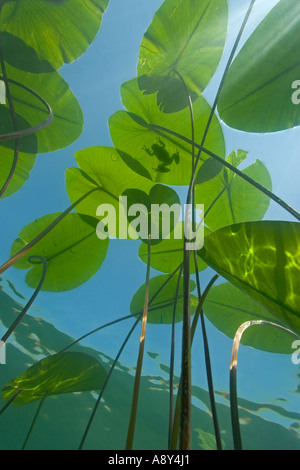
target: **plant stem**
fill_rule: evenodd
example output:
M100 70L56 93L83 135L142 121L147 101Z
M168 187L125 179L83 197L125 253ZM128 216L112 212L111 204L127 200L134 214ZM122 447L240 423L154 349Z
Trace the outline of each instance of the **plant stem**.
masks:
M238 329L234 338L232 352L230 367L230 393L231 415L232 425L234 444L235 450L242 450L242 441L239 420L238 404L237 389L237 370L238 354L241 341L243 335L246 330L251 327L257 325L265 325L277 328L284 331L292 336L297 339L299 338L294 332L286 328L281 325L268 321L262 320L253 320L244 323Z
M138 402L143 361L145 340L147 321L148 315L149 293L150 270L151 254L151 238L149 234L147 244L148 248L147 269L146 278L145 293L144 308L142 320L142 326L141 331L139 353L137 363L133 394L132 403L131 414L129 424L126 446L126 450L132 450L135 430Z
M243 323L238 329L234 338L232 352L230 367L230 394L231 416L234 445L235 450L243 450L242 442L239 419L238 403L237 388L237 370L238 354L241 341L243 335L246 330L251 327L257 325L265 325L277 328L284 331L288 333L292 336L298 339L298 336L292 331L286 328L281 325L268 321L262 320L254 320Z
M17 86L23 89L38 99L45 107L47 109L48 115L47 119L41 123L24 130L16 130L11 133L0 135L0 142L7 141L31 135L47 127L52 123L54 119L54 115L53 111L51 107L44 98L30 88L14 80L8 78L3 75L0 75L0 80L5 82L7 88L7 84L12 84Z
M21 390L18 390L10 399L4 406L0 411L0 416L2 415L11 404L17 397L21 392Z
M183 320L182 343L182 395L180 434L180 449L185 450L189 450L191 446L191 349L190 326L190 251L187 247L187 234L191 234L191 219L194 226L194 188L188 192L187 203L187 209L184 220L184 248L183 271ZM195 137L194 116L192 100L188 89L182 76L177 70L172 70L179 78L184 88L186 95L190 114L191 126L192 152L192 175L194 174L195 166L195 150L194 143ZM192 202L193 203L192 216L190 218L190 208Z
M78 450L82 450L92 423L96 414L98 408L105 390L114 369L125 347L134 331L138 324L142 316L142 313L136 320L125 339L114 361L106 378L105 382L97 400L90 418L86 428L82 439Z
M47 262L44 257L38 256L33 256L29 257L28 261L33 264L38 264L42 263L43 265L43 270L40 282L36 289L34 293L22 311L14 322L4 335L1 340L5 343L18 325L21 321L33 303L40 291L44 282L46 276L47 270Z
M222 443L219 426L216 405L214 394L214 389L212 371L210 356L209 346L206 329L203 309L202 307L200 314L202 334L204 349L206 369L207 380L210 399L211 409L214 426L215 435L216 443L217 450L222 450ZM196 275L196 279L199 302L202 298L198 267L197 256L196 252L194 252L194 258ZM213 284L219 276L217 274L215 279L213 277Z
M30 242L24 247L16 254L1 266L0 267L0 275L4 272L15 263L25 255L32 248L48 234L52 230L82 201L91 194L97 190L97 187L83 196L74 203L59 216L47 227L38 235Z
M25 446L26 447L33 430L39 415L42 407L44 403L47 396L46 394L40 401L39 405L36 412L31 425L28 432L21 450L25 450Z
M180 411L182 395L182 375L180 379L177 397L174 419L174 423L172 432L172 436L170 450L177 450L177 445L180 423ZM215 283L219 276L217 273L210 281L202 295L196 310L193 321L191 329L191 345L193 342L197 325L199 317L201 311L205 300L211 287Z
M177 305L182 273L182 267L181 267L177 283L175 297L173 307L172 329L171 338L171 342L170 365L170 376L169 391L170 395L169 400L169 426L168 445L170 449L172 433L173 425L173 402L174 374L174 368L175 346L175 321Z
M107 385L114 369L117 363L122 352L139 322L142 317L142 312L141 312L135 322L122 345L106 378L104 385L100 393L87 426L84 435L80 444L79 450L82 449L88 434L90 428L94 418L104 392ZM166 281L160 287L155 293L150 300L149 305L154 301L157 296L178 271L180 269L181 265L172 272ZM74 344L76 343L71 343Z

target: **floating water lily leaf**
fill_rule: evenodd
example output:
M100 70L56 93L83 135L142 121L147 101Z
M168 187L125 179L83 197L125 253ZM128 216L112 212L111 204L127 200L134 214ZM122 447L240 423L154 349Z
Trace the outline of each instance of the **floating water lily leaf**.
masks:
M65 147L69 145L79 137L83 128L83 115L79 104L76 98L58 72L35 74L37 73L28 73L7 65L7 74L10 79L28 87L43 98L52 108L54 115L54 120L50 125L35 134L36 139L26 137L26 152L31 153L42 153L54 151ZM19 131L26 129L31 126L35 126L45 121L49 116L49 112L44 104L35 96L28 91L15 84L9 83L10 92L13 100ZM14 129L8 116L9 102L4 106L0 106L0 122L6 123L1 125L1 133L13 132ZM1 142L1 145L10 146L14 146L14 140ZM20 144L25 146L25 142Z
M219 101L218 110L221 118L228 125L237 129L249 132L274 132L295 127L300 124L300 107L295 105L292 100L293 94L298 92L291 87L295 81L299 80L300 74L300 52L299 48L300 34L300 3L293 0L280 0L252 34L234 61L229 72Z
M200 170L196 181L195 194L196 201L204 204L205 211L212 207L205 216L205 224L212 230L216 230L222 227L236 223L259 220L263 218L270 204L270 199L260 191L231 171L224 167L223 170L214 178L208 181L198 184L205 176ZM242 172L271 191L272 187L271 177L267 169L259 159L254 162ZM227 161L237 167L246 157L247 153L240 150L230 154Z
M167 284L162 288L162 287L169 277L168 275L161 275L150 279L149 288L149 301L160 288L162 289L149 306L148 315L148 322L155 324L172 324L174 304L178 280L178 276L173 276ZM143 311L145 295L145 283L137 290L132 299L130 306L130 310L133 316ZM175 322L179 322L182 321L183 304L183 279L181 277L175 318ZM194 314L198 304L198 298L191 294L191 315ZM195 285L194 281L190 281L190 288L191 292L195 289Z
M224 283L211 288L205 300L203 309L206 316L211 323L222 332L233 339L238 329L243 323L253 320L264 320L274 322L274 317L254 300L232 284L228 283ZM241 343L257 349L274 353L278 353L291 354L291 343L293 339L291 335L273 327L264 325L260 325L248 329L242 337Z
M157 105L155 95L144 95L139 89L137 79L134 79L122 85L121 89L122 101L128 112L120 111L114 114L109 120L110 133L116 149L129 155L134 160L138 162L138 166L132 168L144 176L148 174L153 181L170 185L187 185L190 181L192 169L192 146L181 140L152 126L160 126L176 132L190 139L191 135L191 122L189 109L170 114L163 113ZM222 129L217 117L214 116L206 142L206 148L224 158L225 154L225 143ZM194 104L195 137L202 138L211 110L209 105L204 98L200 96ZM212 165L215 170L214 175L221 170L220 164L212 161ZM210 160L204 153L202 162ZM127 164L131 163L125 160Z
M156 245L151 247L151 254L150 263L152 268L162 272L172 274L183 261L184 234L183 233L183 223L180 221L180 226L181 238L176 239L175 234L177 229L170 233L170 239L165 239ZM146 264L148 259L148 250L146 244L141 244L138 253L139 258ZM198 272L206 269L207 265L199 256L197 256ZM195 274L195 263L193 254L192 253L190 263L190 270L191 274ZM204 234L210 233L210 231L204 227Z
M47 396L70 393L99 390L103 385L107 374L104 367L93 357L84 353L78 352L64 352L47 357L33 365L22 374L2 387L2 398L7 401L18 392L20 392L13 402L13 406L20 406L28 404Z
M103 220L104 225L108 225L110 235L122 238L127 238L128 223L127 216L127 209L125 204L119 204L119 199L127 189L139 189L148 193L153 186L152 182L136 173L127 166L114 148L106 147L94 147L77 152L75 156L80 169L73 168L66 170L66 181L67 191L70 199L73 203L86 194L93 190L95 191L77 205L76 209L79 213L93 216ZM111 223L104 221L104 217L108 217L112 215ZM101 205L102 210L100 215L97 208ZM108 204L107 209L105 209L105 204ZM116 211L114 215L112 209ZM105 211L109 212L108 216Z
M71 62L84 53L95 37L101 25L102 16L110 0L11 0L2 2L0 30L11 34L19 38L36 51L40 58L47 60L56 70L66 63Z
M106 256L108 248L109 240L100 240L96 234L96 226L99 221L90 217L79 216L78 214L70 213L51 231L29 251L27 256L25 256L14 264L15 267L21 269L30 269L26 276L26 283L31 287L36 288L40 281L42 273L42 264L32 265L28 260L28 256L38 255L44 257L47 261L47 274L41 290L59 292L70 290L75 288L87 281L99 270ZM33 222L22 229L17 240L13 243L11 251L12 256L25 246L54 221L61 214L51 214L42 217Z
M204 248L198 252L201 258L210 266L244 292L249 295L272 315L274 321L300 334L300 224L291 222L269 221L260 221L258 222L250 222L229 226L212 233L205 238Z
M206 88L216 70L222 55L226 37L228 16L228 5L226 0L205 0L201 1L187 0L166 0L156 13L150 26L145 34L141 44L138 67L139 82L141 89L148 93L158 92L157 98L161 109L167 112L173 112L188 106L185 91L177 75L174 74L174 70L180 73L190 90L198 95Z

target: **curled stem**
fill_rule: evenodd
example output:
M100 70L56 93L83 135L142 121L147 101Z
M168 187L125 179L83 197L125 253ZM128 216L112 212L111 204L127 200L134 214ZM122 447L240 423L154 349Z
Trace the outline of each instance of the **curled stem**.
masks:
M237 388L237 370L238 354L241 341L243 335L246 330L251 327L257 325L265 325L277 328L282 330L292 335L293 337L298 338L298 336L292 331L282 326L272 322L263 320L255 320L246 322L239 327L234 338L232 352L230 367L230 394L231 416L232 426L234 445L235 450L243 450L242 442L239 419L238 403Z
M44 106L48 112L48 116L46 120L39 124L23 130L19 130L15 129L15 131L11 133L0 135L0 140L1 142L10 140L17 139L33 134L47 127L53 122L54 116L53 110L46 100L36 92L30 88L14 80L10 79L5 76L3 70L3 76L0 75L0 80L4 81L6 86L7 91L9 89L8 84L12 84L17 86L23 89L28 92L39 100Z

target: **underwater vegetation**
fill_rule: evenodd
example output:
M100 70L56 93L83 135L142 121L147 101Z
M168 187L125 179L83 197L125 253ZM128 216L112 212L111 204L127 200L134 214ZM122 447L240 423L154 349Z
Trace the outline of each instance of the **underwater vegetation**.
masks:
M279 0L240 47L257 0L249 0L211 103L203 95L224 59L230 12L228 0L163 0L141 41L136 76L120 85L122 108L107 119L112 146L98 144L76 150L74 166L65 170L65 187L70 207L44 214L24 226L12 241L10 253L1 253L0 276L7 275L12 267L26 271L25 281L32 293L27 300L8 278L0 291L0 320L4 331L0 345L1 425L0 449L155 449L184 450L269 449L299 449L299 414L284 408L283 403L257 403L239 396L237 376L238 355L241 344L266 352L292 356L297 367L300 342L300 213L274 192L270 171L260 159L250 162L247 151L239 148L228 153L224 126L244 133L245 138L255 134L275 134L300 126L299 76L300 5L293 0ZM38 155L59 151L75 143L83 132L84 114L78 101L58 70L82 57L97 36L110 0L0 0L0 203L27 186ZM70 292L91 281L108 261L109 254L120 240L138 244L138 259L143 263L144 275L125 315L113 321L99 314L97 327L89 328L81 314L82 337L75 339L47 321L30 313L39 292L56 293ZM232 346L228 391L216 390L211 356L215 346L206 331L208 322L230 339ZM169 326L169 364L162 362L159 353L145 350L150 325ZM81 345L84 339L104 330L114 343L114 326L122 324L122 337L115 358L98 348ZM199 356L192 353L197 336L201 336L207 388L193 384L192 367L199 364ZM122 354L138 330L138 350L134 369L122 363ZM282 220L265 218L271 202L286 215ZM108 293L100 287L90 296L118 296L114 279ZM155 364L157 375L144 373L145 358ZM176 369L175 356L180 349L180 370ZM186 207L180 218L182 199ZM281 419L268 420L270 415Z

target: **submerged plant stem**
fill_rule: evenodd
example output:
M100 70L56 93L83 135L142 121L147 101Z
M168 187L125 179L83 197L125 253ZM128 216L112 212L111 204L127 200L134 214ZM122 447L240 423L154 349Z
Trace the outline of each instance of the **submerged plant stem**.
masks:
M237 370L238 354L241 341L243 335L246 330L251 327L257 325L265 325L279 329L284 331L288 333L292 336L298 339L298 336L292 331L282 326L272 322L263 320L255 320L246 322L239 327L234 338L232 352L230 368L230 396L231 416L234 445L235 450L243 450L242 442L239 419L238 403L237 388Z
M44 282L46 276L47 270L47 263L46 259L40 256L33 256L29 257L28 261L33 264L38 264L42 263L43 267L43 270L41 278L39 284L36 289L34 293L22 311L4 335L1 340L5 343L18 325L21 321L33 303L40 291Z
M125 347L134 331L138 324L142 316L141 314L136 320L125 339L113 363L107 376L104 384L99 395L93 410L82 439L78 450L82 450L84 445L91 426L95 416L100 403L105 390L109 382L110 378L119 359Z
M178 299L181 280L182 272L182 267L181 267L177 283L175 296L173 308L172 329L171 338L171 342L170 365L170 377L169 392L170 396L169 399L169 424L168 445L170 449L172 435L173 423L173 403L174 373L174 369L175 347L175 319Z
M222 450L222 443L215 400L213 380L211 363L209 346L206 329L203 308L202 308L200 312L201 325L202 335L204 347L204 352L207 378L209 394L210 398L211 410L214 426L215 435L216 443L217 450ZM194 252L194 260L196 275L196 279L199 303L202 298L198 268L197 256L196 252ZM209 289L216 280L218 279L219 275L216 275L212 280L210 286L209 284Z
M28 432L21 450L25 450L26 447L33 430L39 415L42 407L44 403L47 396L46 394L40 401L39 405L36 412L31 425Z
M78 450L82 450L92 423L95 416L103 395L107 385L109 381L113 371L121 355L121 354L125 347L138 324L142 317L142 311L138 316L134 324L130 330L120 349L114 361L106 378L105 382L97 400L85 431ZM160 287L151 298L149 302L149 306L154 300L164 287L173 277L177 272L180 269L181 265L172 272L166 281Z
M172 432L172 436L171 441L170 450L176 450L177 446L180 424L180 411L182 395L182 377L181 375L179 385L176 405L174 418L174 422ZM219 274L216 274L211 280L208 284L205 290L202 295L198 305L194 316L192 325L191 330L191 345L193 342L194 338L199 316L203 307L204 302L208 294L210 289L219 277Z
M139 353L137 363L133 394L132 401L132 405L130 418L127 439L126 446L126 450L132 450L135 431L136 418L137 414L138 402L143 361L146 330L148 314L149 296L150 267L151 259L151 238L149 234L147 245L148 249L147 268L146 278L145 293L144 308L143 312L141 333L140 340Z

